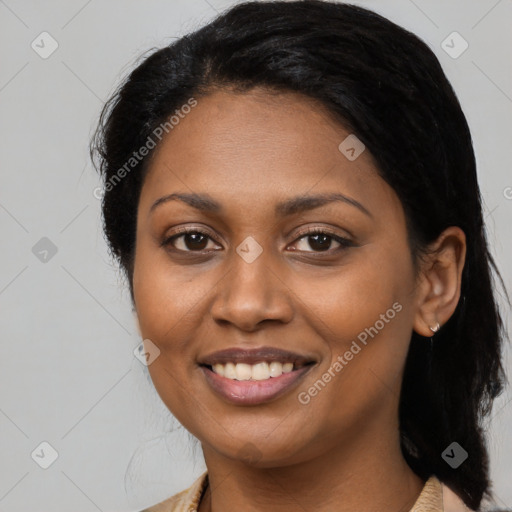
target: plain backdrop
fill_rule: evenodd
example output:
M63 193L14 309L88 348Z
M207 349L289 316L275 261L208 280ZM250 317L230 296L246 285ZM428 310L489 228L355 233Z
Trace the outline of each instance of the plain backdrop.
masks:
M88 143L102 105L144 51L164 45L207 22L234 2L218 0L0 0L0 93L1 153L0 221L1 231L0 304L2 347L0 381L0 511L129 511L157 502L188 486L204 469L200 448L191 443L189 434L174 421L152 387L145 368L132 352L140 342L127 289L109 256L101 230L100 203L93 191L101 184L88 159ZM512 5L511 0L367 0L354 3L369 7L421 36L437 54L460 99L473 133L490 242L508 289L512 279L510 227L512 219L511 133L512 81L510 60ZM512 396L508 388L495 404L489 431L492 472L498 507L512 509ZM442 48L448 36L449 45L459 51L466 40L468 48L455 59ZM512 376L510 352L507 348L507 369ZM40 466L53 462L46 470Z

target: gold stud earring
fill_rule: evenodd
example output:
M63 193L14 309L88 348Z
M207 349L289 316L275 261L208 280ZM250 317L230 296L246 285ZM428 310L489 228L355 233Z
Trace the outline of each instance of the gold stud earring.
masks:
M436 322L436 325L434 327L430 326L429 327L429 328L434 334L438 332L440 328L440 326L439 322Z

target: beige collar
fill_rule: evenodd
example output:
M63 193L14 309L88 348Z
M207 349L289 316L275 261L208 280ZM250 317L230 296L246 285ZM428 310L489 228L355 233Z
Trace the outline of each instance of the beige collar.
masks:
M418 498L409 512L472 512L453 491L439 481L436 476L431 476L426 482ZM144 510L141 512L197 512L197 508L208 483L208 476L206 471L193 483L191 487L160 503Z
M409 512L472 512L456 494L448 487L440 482L435 476L431 476L425 484L418 498Z

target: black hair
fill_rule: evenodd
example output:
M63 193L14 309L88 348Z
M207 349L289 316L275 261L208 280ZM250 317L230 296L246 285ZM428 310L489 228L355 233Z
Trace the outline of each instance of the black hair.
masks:
M128 169L126 163L180 107L221 87L242 92L258 87L271 92L295 92L318 101L341 125L358 136L375 159L378 172L400 198L407 220L412 254L416 257L449 226L459 226L467 237L467 255L462 277L461 299L453 315L430 342L413 332L404 372L399 411L402 453L410 466L422 479L434 474L454 490L467 505L477 510L484 495L490 496L489 468L483 421L506 381L501 360L503 326L493 289L493 269L499 277L487 244L473 148L468 125L456 96L433 52L416 36L370 10L347 4L311 0L295 1L246 2L234 6L203 27L146 56L105 105L90 149L107 186L102 203L104 230L111 249L128 278L133 299L132 279L138 199L150 157L143 158ZM442 459L442 452L453 442L458 442L470 456L455 470Z

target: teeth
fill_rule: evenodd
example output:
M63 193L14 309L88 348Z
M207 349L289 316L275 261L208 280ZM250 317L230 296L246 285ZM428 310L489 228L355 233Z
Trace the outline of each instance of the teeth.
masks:
M288 362L283 364L279 362L274 361L270 363L262 362L252 365L241 363L233 364L235 363L217 364L213 365L212 369L217 374L230 379L242 381L251 380L266 380L270 378L278 377L285 373L293 372L293 363Z
M241 363L237 364L235 368L236 378L238 380L250 380L252 375L252 372L251 365L245 364L239 364Z
M232 363L227 363L224 367L224 377L231 379L236 379L236 368L234 364ZM218 366L222 366L224 365L220 365Z
M293 369L293 363L285 363L283 366L283 373L288 373L292 371Z
M251 378L254 380L264 380L269 379L270 375L270 372L268 363L264 362L252 366L251 372Z
M281 363L277 362L271 362L269 366L269 371L270 377L279 377L283 372L283 366Z
M218 374L222 376L225 376L225 366L221 364L217 364L213 365L213 371Z

